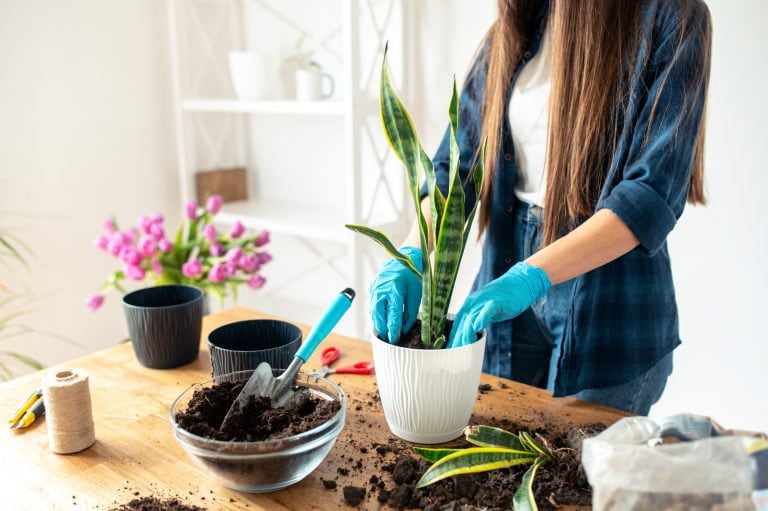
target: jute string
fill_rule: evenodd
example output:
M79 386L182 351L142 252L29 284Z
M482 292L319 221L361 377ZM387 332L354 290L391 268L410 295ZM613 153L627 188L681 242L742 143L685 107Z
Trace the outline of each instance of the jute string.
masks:
M95 440L95 434L87 373L77 369L62 369L48 376L43 380L42 387L49 441L49 447L52 452L65 454L79 452L93 444Z

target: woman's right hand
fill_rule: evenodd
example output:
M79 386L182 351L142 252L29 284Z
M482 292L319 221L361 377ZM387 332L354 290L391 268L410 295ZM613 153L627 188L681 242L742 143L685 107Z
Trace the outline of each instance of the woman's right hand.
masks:
M391 343L395 343L399 340L401 333L409 331L417 318L422 292L422 285L420 279L410 270L397 260L393 258L385 262L381 267L370 288L370 299L371 315L374 327L382 339L386 339ZM420 273L422 269L422 257L420 249L412 246L403 246L399 251L411 260Z

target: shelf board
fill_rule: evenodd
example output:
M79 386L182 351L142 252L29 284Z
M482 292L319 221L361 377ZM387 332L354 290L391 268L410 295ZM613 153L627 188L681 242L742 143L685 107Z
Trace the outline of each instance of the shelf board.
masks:
M299 204L287 204L283 202L259 201L251 200L226 203L217 217L217 222L232 224L238 219L247 227L253 229L266 229L273 232L304 238L343 243L349 240L349 231L344 226L346 222L342 212L316 207L309 207Z
M330 116L343 116L345 112L344 104L339 101L301 101L267 100L244 101L233 99L184 99L181 107L186 111L209 112L261 113L270 114Z

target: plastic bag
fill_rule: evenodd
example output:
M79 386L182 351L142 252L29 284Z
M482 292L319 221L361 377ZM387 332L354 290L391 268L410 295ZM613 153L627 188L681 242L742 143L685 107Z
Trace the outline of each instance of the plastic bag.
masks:
M752 434L724 430L709 418L692 415L678 415L662 419L635 417L622 419L596 436L583 440L582 463L588 479L593 488L593 509L597 511L673 510L750 511L757 509L758 497L753 501L753 491L758 491L766 474L758 474L757 455L768 453L768 446L762 446Z

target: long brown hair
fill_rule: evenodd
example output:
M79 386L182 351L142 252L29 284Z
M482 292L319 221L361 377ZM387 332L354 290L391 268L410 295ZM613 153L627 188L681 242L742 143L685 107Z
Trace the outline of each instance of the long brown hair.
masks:
M552 38L552 79L547 157L547 186L544 201L544 222L543 245L551 243L592 213L606 178L621 127L619 119L629 95L629 77L641 44L640 9L641 0L550 0L549 21ZM479 221L480 233L488 226L492 204L492 185L502 142L502 132L510 83L541 0L498 0L498 18L488 33L487 75L482 117L482 136L488 140ZM688 202L705 204L703 180L704 121L702 117L693 158ZM705 92L709 73L709 45L705 44L700 73L694 80L702 80ZM678 49L687 30L702 30L706 41L711 40L708 12L703 26L680 27ZM676 0L689 7L693 0ZM658 106L654 100L651 117Z

